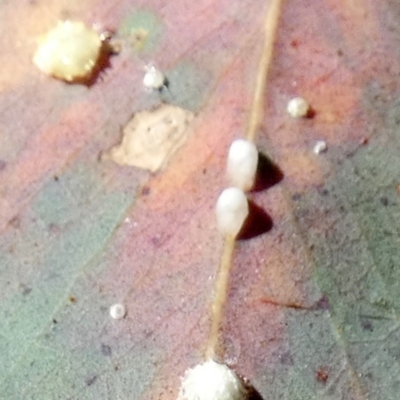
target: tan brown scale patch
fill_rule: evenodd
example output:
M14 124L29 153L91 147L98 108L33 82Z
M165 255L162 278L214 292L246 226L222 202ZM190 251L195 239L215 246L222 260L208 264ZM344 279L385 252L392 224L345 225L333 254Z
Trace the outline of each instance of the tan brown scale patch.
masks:
M106 158L109 158L118 164L139 167L154 172L158 171L165 166L176 151L183 145L191 131L189 126L194 116L192 112L188 111L176 106L168 105L163 105L152 111L143 111L136 114L134 116L123 129L123 137L121 143L113 147Z

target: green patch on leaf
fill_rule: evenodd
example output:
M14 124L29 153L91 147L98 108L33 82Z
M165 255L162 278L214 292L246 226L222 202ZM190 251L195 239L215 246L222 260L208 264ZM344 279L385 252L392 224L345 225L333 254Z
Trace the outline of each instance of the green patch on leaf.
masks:
M199 68L194 64L188 61L185 61L178 64L173 68L166 71L166 75L168 82L167 88L164 88L161 94L164 101L176 105L193 112L198 112L204 103L213 83L213 80L210 72Z
M0 258L8 263L2 265L2 272L8 277L10 285L21 289L9 292L2 302L0 312L2 323L0 329L1 341L3 349L0 353L1 386L11 399L25 387L21 382L27 382L30 386L35 382L45 380L47 385L42 393L52 393L52 395L33 397L24 396L20 398L55 398L53 394L63 390L63 384L67 387L78 387L76 382L69 386L66 371L71 371L71 375L74 379L78 376L89 380L93 370L97 373L98 368L86 368L80 353L76 353L76 359L67 359L64 354L70 354L71 348L81 345L77 340L70 341L71 329L64 331L63 340L56 345L51 339L67 316L73 315L78 327L86 324L79 324L79 320L95 321L98 325L109 315L99 308L92 310L92 314L87 316L87 309L79 307L87 294L80 292L76 294L74 288L77 282L98 265L109 241L124 215L133 202L134 194L116 189L109 189L96 166L75 164L56 180L49 182L32 202L31 208L21 218L22 232L8 240L12 241L20 256L26 258L26 266L20 264L5 252L8 246L1 243ZM44 378L49 374L55 374L59 370L59 378L51 382ZM29 256L36 245L41 251L41 257ZM88 331L80 337L98 335L99 331L92 332ZM78 364L82 370L82 374L76 372ZM36 389L43 388L42 384L37 383ZM35 246L31 246L32 237L35 239ZM16 389L13 382L20 386ZM66 368L68 362L71 366Z
M146 10L138 10L125 18L120 26L119 33L125 38L135 51L142 52L148 52L153 51L159 42L164 28L162 23L156 15Z
M299 226L311 249L315 264L315 278L319 288L328 300L332 330L336 336L339 351L343 352L343 368L354 375L353 380L360 393L367 393L373 398L398 399L400 366L397 349L399 340L400 280L399 199L396 189L399 180L400 160L394 136L382 133L379 137L374 137L367 146L352 151L347 148L331 149L329 155L335 168L328 171L324 188L316 188L303 195L295 212L299 222ZM321 320L308 329L308 337L319 328ZM327 336L325 334L311 342L321 345ZM326 347L333 350L333 344ZM319 223L323 215L323 224ZM297 338L292 347L296 346ZM305 354L300 359L305 360Z

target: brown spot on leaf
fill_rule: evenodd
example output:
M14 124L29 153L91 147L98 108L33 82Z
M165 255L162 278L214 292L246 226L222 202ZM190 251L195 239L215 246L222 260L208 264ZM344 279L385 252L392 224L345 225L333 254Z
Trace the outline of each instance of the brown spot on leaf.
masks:
M371 322L369 320L363 319L361 321L361 325L364 330L367 331L371 332L373 331L373 327Z
M21 222L19 216L14 216L9 222L9 226L10 226L16 229L19 229L21 225Z
M123 138L121 144L114 146L105 158L109 158L118 164L123 165L135 166L155 172L164 167L172 156L183 144L188 136L189 132L188 127L193 118L193 113L176 106L167 105L164 105L152 111L143 111L136 114L134 116L123 129Z
M150 187L146 186L144 186L141 191L141 193L143 196L147 196L149 195L151 191Z
M318 369L316 373L316 378L319 382L324 383L326 383L328 379L329 376L326 367L322 367Z
M317 302L315 305L314 309L329 310L330 307L328 298L326 296L322 296ZM311 249L311 246L310 247Z
M89 386L93 385L96 381L98 377L96 376L98 375L95 375L91 376L87 378L86 378L85 383L88 387Z
M132 33L132 34L130 38L131 43L136 50L141 50L144 46L149 35L149 32L145 29L141 28Z
M389 201L387 197L381 197L380 200L381 204L386 207L387 206L389 205Z
M299 41L297 39L293 39L290 43L291 47L296 48L299 46Z
M105 344L101 344L101 353L105 356L110 357L112 353L112 350L110 346Z
M23 296L26 296L31 293L32 289L33 288L26 286L28 285L23 284L20 284L20 289Z

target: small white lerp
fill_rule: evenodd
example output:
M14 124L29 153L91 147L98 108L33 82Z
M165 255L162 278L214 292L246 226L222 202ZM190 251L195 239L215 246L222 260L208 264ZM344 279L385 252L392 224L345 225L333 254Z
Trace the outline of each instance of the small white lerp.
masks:
M187 370L182 378L178 400L243 400L246 396L246 390L241 380L230 368L225 365L217 363L213 360L209 360L192 368Z
M160 90L165 84L166 80L165 76L162 71L159 70L153 66L151 66L146 68L146 72L143 78L143 84L146 88L156 90Z
M113 304L110 308L109 313L110 311L110 316L114 319L121 319L125 317L126 315L126 309L124 305L119 303L115 304Z
M303 118L307 116L309 112L310 108L309 104L308 103L304 98L300 97L295 97L288 102L287 106L287 110L288 114L294 118Z
M327 151L328 147L327 148L327 143L324 141L321 140L316 142L313 148L313 152L316 154L319 154Z
M227 174L231 184L245 191L249 190L253 187L258 163L258 152L255 144L247 140L242 139L238 139L233 141L230 147L227 160Z
M235 187L231 187L224 190L220 195L217 201L216 208L216 216L218 229L222 235L235 237L241 229L249 213L249 205L246 196L242 190Z

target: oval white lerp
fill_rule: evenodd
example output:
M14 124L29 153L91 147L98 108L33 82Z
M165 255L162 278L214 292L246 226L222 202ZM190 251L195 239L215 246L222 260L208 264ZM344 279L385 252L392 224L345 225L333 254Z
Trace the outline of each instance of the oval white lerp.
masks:
M153 66L148 67L145 74L143 78L143 84L146 88L156 90L160 90L164 86L165 86L166 79L164 74Z
M258 152L255 144L247 140L242 139L233 140L228 153L227 164L227 175L232 185L246 191L250 190L253 187L258 163Z
M300 97L297 97L290 100L287 105L287 110L288 114L294 118L303 118L307 116L309 112L310 107L308 103L304 98Z
M241 229L249 213L249 206L245 193L240 189L235 187L231 187L224 190L220 195L217 201L216 208L216 216L218 229L222 235L235 237Z
M121 319L125 317L126 313L126 309L124 305L119 303L111 306L109 312L110 312L110 316L114 319Z
M246 396L246 390L241 380L230 368L225 365L210 360L187 370L182 378L178 400L243 400Z

